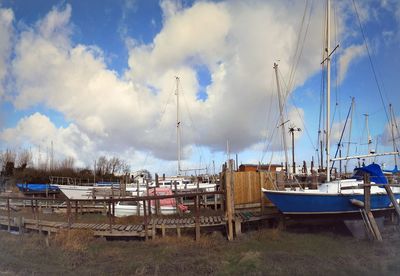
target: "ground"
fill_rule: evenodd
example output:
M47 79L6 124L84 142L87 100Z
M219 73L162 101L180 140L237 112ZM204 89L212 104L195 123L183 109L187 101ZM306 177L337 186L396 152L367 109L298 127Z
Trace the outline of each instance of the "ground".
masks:
M200 241L196 242L190 233L178 240L172 235L163 239L159 238L153 241L132 240L128 241L109 241L92 237L91 233L80 231L63 232L49 238L35 233L20 235L11 234L4 231L0 231L0 275L74 275L86 275L90 274L103 275L224 275L393 275L400 274L400 238L388 237L382 242L375 242L354 239L351 235L329 231L320 231L309 233L288 229L284 231L276 229L262 229L247 232L231 243L219 232L203 235Z

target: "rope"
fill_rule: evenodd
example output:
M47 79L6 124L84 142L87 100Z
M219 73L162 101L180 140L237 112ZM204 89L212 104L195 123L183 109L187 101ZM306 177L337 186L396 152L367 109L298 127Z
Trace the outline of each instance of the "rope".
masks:
M368 56L371 67L374 77L380 97L381 101L383 105L386 117L389 123L389 121L390 121L383 97L380 85L378 81L377 75L376 72L372 59L368 45L365 35L362 25L359 15L356 3L355 4L355 0L352 1L357 18L362 35L364 41Z

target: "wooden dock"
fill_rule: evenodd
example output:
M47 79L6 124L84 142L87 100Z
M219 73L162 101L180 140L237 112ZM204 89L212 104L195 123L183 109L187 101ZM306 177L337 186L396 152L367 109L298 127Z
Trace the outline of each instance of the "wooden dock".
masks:
M36 219L28 219L20 217L16 217L0 216L0 227L10 230L19 231L21 234L30 231L35 231L50 234L65 230L85 230L92 231L94 236L99 237L141 237L143 238L154 237L159 234L165 236L165 229L174 229L179 237L181 229L202 229L216 227L224 230L228 220L223 216L199 216L199 221L197 225L196 217L174 218L149 218L147 225L146 224L121 224L99 223L77 223L59 222ZM236 236L241 233L241 224L243 223L268 219L275 218L275 214L263 215L253 212L237 213L234 219Z

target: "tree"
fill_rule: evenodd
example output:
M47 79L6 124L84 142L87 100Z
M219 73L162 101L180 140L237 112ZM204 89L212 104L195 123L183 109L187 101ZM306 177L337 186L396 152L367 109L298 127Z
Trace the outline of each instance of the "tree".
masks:
M75 159L72 157L67 157L63 159L60 164L60 169L67 169L72 170L74 169Z
M20 151L17 156L16 160L16 164L17 168L19 168L23 169L32 164L32 156L29 150L23 149L25 150Z

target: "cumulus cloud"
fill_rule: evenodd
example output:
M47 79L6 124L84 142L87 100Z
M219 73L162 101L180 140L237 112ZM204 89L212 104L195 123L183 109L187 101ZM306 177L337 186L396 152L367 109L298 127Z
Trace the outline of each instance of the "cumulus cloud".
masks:
M78 161L78 165L82 166L86 165L82 160L88 161L87 157L92 154L93 144L87 136L79 130L79 129L76 125L72 124L65 128L58 128L52 123L48 117L39 113L34 113L33 115L22 118L14 128L8 128L3 130L0 134L0 139L6 142L9 147L14 147L34 145L38 147L41 147L43 152L48 151L52 143L54 152L56 158L72 157Z
M12 44L12 37L13 33L12 24L14 17L13 11L10 9L4 9L0 8L0 101L4 93L5 79L7 74L8 64L8 60L11 52Z
M366 55L366 49L364 45L352 45L344 50L342 55L340 56L339 63L339 77L338 75L339 83L343 81L345 77L350 65L360 59Z
M11 66L16 89L9 91L16 108L23 109L43 105L64 115L69 127L58 128L45 115L37 114L22 119L15 128L6 129L1 134L1 140L11 143L19 133L26 135L41 123L65 152L83 161L82 155L97 151L129 153L129 157L143 159L143 152L150 152L154 159L174 160L176 154L175 135L176 119L175 76L180 76L181 124L183 131L183 145L188 158L194 144L216 151L224 150L228 139L234 152L240 151L258 144L276 128L277 101L272 70L273 63L279 58L281 71L285 74L294 62L291 57L295 49L304 2L296 1L285 2L256 1L197 2L189 7L182 7L177 1L161 1L161 7L164 14L162 28L150 44L130 43L128 67L122 78L106 66L104 53L98 47L72 43L71 6L67 5L62 9L54 9L34 25L21 32L14 46L15 51ZM324 11L318 2L314 8L315 13L311 20L300 66L297 71L294 87L298 87L319 69L320 59L321 23ZM361 50L354 46L348 48L343 59L344 74L352 59L361 56ZM198 67L206 68L210 82L202 87ZM289 110L291 120L299 127L303 127L298 115ZM201 87L207 93L204 99L198 99L198 92ZM45 139L36 133L31 139L32 143ZM79 151L80 142L87 151ZM66 139L67 133L72 138Z

